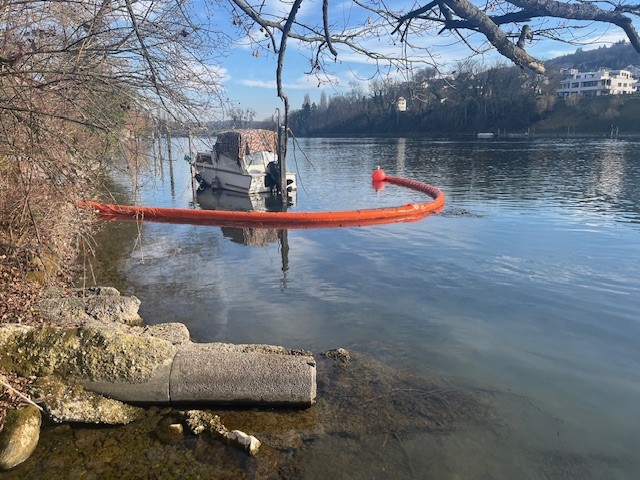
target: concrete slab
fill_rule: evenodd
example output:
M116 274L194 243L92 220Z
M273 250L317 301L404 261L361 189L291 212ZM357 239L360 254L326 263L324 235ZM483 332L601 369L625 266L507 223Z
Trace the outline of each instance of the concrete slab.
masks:
M185 402L233 404L247 404L309 406L315 402L316 394L316 365L313 356L222 351L214 344L200 344L193 343L179 346L173 364L170 381L170 402Z
M75 381L83 386L87 389L114 399L129 403L143 403L166 404L170 404L170 378L172 366L172 360L169 361L157 368L149 379L142 383L122 382L92 381L84 379L75 379Z

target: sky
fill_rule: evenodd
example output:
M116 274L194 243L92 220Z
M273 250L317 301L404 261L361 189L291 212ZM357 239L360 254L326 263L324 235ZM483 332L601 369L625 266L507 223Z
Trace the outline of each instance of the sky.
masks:
M378 66L370 59L336 45L338 52L337 61L327 63L327 70L319 77L310 73L309 46L299 44L293 40L288 40L283 75L284 89L289 98L292 110L301 108L305 94L309 95L312 102L318 103L323 90L328 96L349 91L355 83L366 89L369 80L378 70ZM260 120L273 117L278 107L283 112L283 102L277 97L276 82L276 57L272 52L258 49L245 38L241 38L221 63L227 97L234 107L253 110L256 114L255 119ZM428 46L443 67L442 72L447 73L455 69L456 62L466 59L471 53L469 47L445 34L440 36L431 36L418 39L421 46ZM617 27L600 24L591 24L578 32L582 36L580 40L586 44L583 49L596 48L626 39L623 31ZM329 14L335 28L346 28L362 22L362 15L354 10L353 3L349 0L331 3ZM535 57L544 60L574 52L578 46L546 40L538 40L528 46L527 51ZM394 55L401 54L401 43L388 42L375 36L359 38L361 45ZM305 0L296 19L317 24L321 21L321 3L317 0ZM489 64L508 61L494 51L474 58ZM285 4L277 0L264 0L265 9L275 13L282 11ZM394 69L383 68L383 73L402 79L403 74ZM259 32L254 32L256 38L261 37Z

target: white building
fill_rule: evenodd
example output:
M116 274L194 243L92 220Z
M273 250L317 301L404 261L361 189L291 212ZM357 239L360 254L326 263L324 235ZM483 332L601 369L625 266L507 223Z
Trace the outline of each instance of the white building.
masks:
M559 97L567 97L572 95L593 96L626 94L630 94L637 91L637 81L630 70L613 70L605 68L598 69L600 70L589 72L580 72L575 69L566 69L562 71L564 77L560 84L560 88L556 90Z
M624 68L624 70L629 70L636 81L635 85L636 87L636 92L640 91L640 65L635 65L631 64Z

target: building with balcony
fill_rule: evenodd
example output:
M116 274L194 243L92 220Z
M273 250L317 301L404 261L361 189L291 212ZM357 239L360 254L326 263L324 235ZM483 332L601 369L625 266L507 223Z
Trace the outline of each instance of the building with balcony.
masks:
M637 90L637 80L631 71L623 69L621 70L614 70L606 68L601 68L596 71L586 72L581 72L576 69L564 69L562 72L564 76L560 83L560 88L556 90L559 97L567 97L572 95L591 96L614 95L635 93Z

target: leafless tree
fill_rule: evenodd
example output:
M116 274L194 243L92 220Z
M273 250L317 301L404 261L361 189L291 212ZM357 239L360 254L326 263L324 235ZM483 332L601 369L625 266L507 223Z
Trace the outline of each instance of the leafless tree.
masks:
M130 0L84 0L80 1L6 0L0 3L0 220L1 232L9 237L8 243L19 244L21 238L37 238L38 243L47 243L46 227L60 221L62 210L73 210L74 199L87 193L105 158L118 146L124 126L130 131L163 109L180 118L193 116L210 101L219 105L222 100L221 79L214 62L224 52L229 39L215 30L211 12L212 4L192 10L188 2L167 0L152 0L141 2Z
M569 1L543 0L437 0L407 4L400 1L395 9L392 3L379 0L353 0L341 4L339 12L329 9L329 0L316 3L306 0L278 3L275 9L271 3L247 0L231 0L233 20L255 44L272 50L278 57L277 79L279 95L283 96L281 76L287 39L310 45L310 71L322 75L330 61L340 61L341 57L355 53L381 65L404 66L413 62L426 63L438 68L441 64L431 48L429 38L449 35L452 42L466 44L472 54L494 49L517 65L530 69L538 73L544 73L544 63L527 52L528 46L542 38L577 44L586 42L590 33L596 32L596 24L620 29L640 53L640 38L634 23L640 14L640 4L622 0L573 0ZM297 12L301 9L315 9L315 16L308 11L303 17Z

